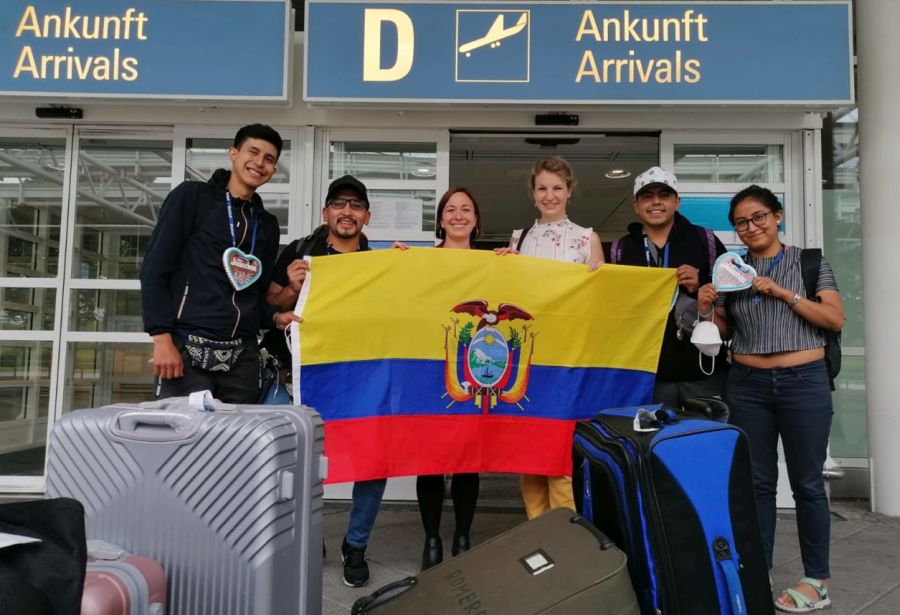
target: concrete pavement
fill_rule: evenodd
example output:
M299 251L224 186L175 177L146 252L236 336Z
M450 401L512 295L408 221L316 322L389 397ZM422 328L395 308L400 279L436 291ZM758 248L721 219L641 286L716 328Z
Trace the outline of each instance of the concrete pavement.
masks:
M884 517L867 512L867 502L851 501L835 501L832 505L831 596L834 603L828 615L897 615L900 611L900 519ZM324 527L328 552L324 574L324 615L348 615L354 601L388 583L418 573L424 537L418 512L414 505L386 503L380 513L367 553L371 575L370 585L358 589L346 587L341 580L340 544L345 531L347 504L327 504L324 513ZM786 511L779 514L773 575L775 587L779 589L789 586L803 576L797 540L797 528L793 512ZM472 540L475 545L525 521L525 514L518 506L507 506L479 509L473 526ZM442 536L448 551L453 532L453 511L448 505L443 516Z

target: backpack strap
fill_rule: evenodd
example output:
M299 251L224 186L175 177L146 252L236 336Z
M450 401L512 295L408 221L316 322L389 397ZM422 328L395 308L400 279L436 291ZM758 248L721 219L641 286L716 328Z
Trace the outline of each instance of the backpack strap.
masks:
M327 237L328 232L328 228L326 225L322 225L311 234L297 242L296 251L296 259L304 259L310 255L315 246L318 241Z
M710 228L700 227L707 247L709 260L709 270L711 275L714 268L717 258L714 232Z
M531 228L523 228L522 232L519 237L517 244L516 251L520 253L526 236L530 229Z
M610 256L611 264L619 264L622 260L622 248L623 238L619 238L613 242L610 248Z
M817 301L816 288L821 263L822 253L821 249L817 248L801 249L801 273L806 293L806 297L813 301Z

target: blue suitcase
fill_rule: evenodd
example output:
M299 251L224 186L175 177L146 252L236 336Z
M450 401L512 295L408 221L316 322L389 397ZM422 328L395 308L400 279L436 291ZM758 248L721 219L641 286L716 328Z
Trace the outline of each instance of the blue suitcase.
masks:
M746 435L736 427L708 419L697 414L663 410L658 404L644 407L607 410L576 425L573 449L573 487L579 512L613 540L628 556L630 574L644 615L770 615L775 611L760 537Z

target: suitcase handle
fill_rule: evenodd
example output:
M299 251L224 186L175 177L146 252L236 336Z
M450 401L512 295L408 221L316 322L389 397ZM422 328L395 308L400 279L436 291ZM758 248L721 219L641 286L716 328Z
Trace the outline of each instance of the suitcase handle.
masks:
M684 400L683 405L683 411L692 412L720 422L727 423L729 418L730 413L728 405L722 400L714 397L693 397Z
M158 400L141 402L139 405L141 409L158 410L166 410L191 409L198 411L231 411L236 409L237 405L223 402L214 398L210 392L207 390L193 393L189 396L185 396L171 397Z
M593 525L593 524L580 514L575 514L570 517L570 523L577 524L583 527L592 533L597 540L602 551L605 551L615 546L614 542L600 530Z
M411 589L417 584L417 578L414 576L410 576L386 585L370 595L358 599L353 605L351 611L351 615L363 615L391 600Z
M185 440L193 436L199 428L199 415L192 413L165 411L160 412L134 411L119 414L109 428L111 433L121 438L132 440L159 442Z

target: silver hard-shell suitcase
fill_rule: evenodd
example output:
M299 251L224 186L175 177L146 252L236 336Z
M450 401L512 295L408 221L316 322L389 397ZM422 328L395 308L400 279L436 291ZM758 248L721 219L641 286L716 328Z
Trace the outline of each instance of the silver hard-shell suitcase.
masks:
M323 427L320 415L305 407L212 404L214 412L190 406L186 397L134 405L121 404L69 413L54 425L48 448L47 495L77 498L85 506L87 537L117 544L128 550L158 559L167 573L169 590L168 615L284 615L321 613L322 603L322 482L328 469L323 454Z

